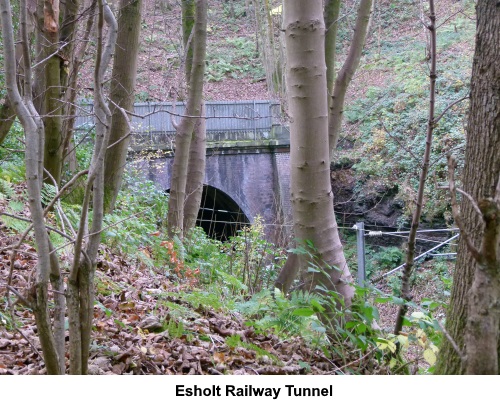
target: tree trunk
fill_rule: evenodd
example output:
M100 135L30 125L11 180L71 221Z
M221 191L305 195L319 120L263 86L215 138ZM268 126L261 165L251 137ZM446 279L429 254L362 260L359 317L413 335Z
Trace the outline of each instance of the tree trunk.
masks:
M70 336L70 374L87 374L88 368L88 358L90 346L90 337L93 318L94 286L94 278L98 249L102 230L104 195L104 163L109 137L109 128L111 113L105 102L103 93L104 75L113 54L117 36L117 23L108 5L99 0L99 15L96 63L94 75L94 97L96 118L96 135L94 149L87 179L78 232L75 241L75 248L73 261L68 278L68 312ZM88 224L89 208L92 195L92 222L87 244L84 251L83 241ZM106 43L103 47L103 30L104 22L108 25Z
M299 260L299 256L295 253L289 253L286 261L277 278L275 282L274 287L279 289L285 294L287 294L300 269Z
M62 160L61 164L63 172L68 170L73 173L77 171L76 162L76 153L73 147L73 131L75 120L77 83L72 81L72 75L78 75L79 65L77 62L76 53L77 45L76 41L77 37L77 29L82 22L81 18L78 14L80 7L80 0L68 0L63 3L61 12L62 16L62 20L60 32L60 44L65 47L61 51L62 58L59 71L63 102L62 108L61 141ZM86 37L78 38L81 41L80 46L86 46L88 42ZM93 15L87 18L94 20ZM94 14L91 10L89 14Z
M15 120L16 116L14 110L9 100L7 96L4 103L0 108L0 146L7 136Z
M331 103L335 79L336 55L338 25L338 21L340 10L341 0L326 0L324 8L324 17L326 33L325 40L325 58L327 70L327 87L329 103Z
M114 145L107 150L104 173L105 195L105 212L112 212L121 186L130 139L129 135L130 127L128 120L123 110L132 112L134 102L137 66L137 60L139 45L139 37L141 25L141 16L142 0L121 0L118 21L118 34L116 50L114 57L110 95L111 101L109 107L112 113L110 136L110 145Z
M44 23L44 0L36 0L36 9L33 14L35 21L35 29L34 33L35 39L35 54L34 60L35 66L33 69L34 78L33 76L33 102L36 109L42 117L44 113L44 92L47 87L45 81L45 64L44 60L46 56L45 51L46 41L44 37L44 29L43 31Z
M333 195L330 182L330 164L328 142L328 107L324 41L325 35L322 0L315 0L306 2L299 0L286 0L284 6L284 19L287 67L286 72L289 108L291 120L290 158L291 164L291 198L295 237L301 244L313 243L315 264L328 273L307 273L306 284L310 289L319 284L344 296L345 303L349 306L354 290L348 283L352 281L344 255L333 210Z
M68 164L68 169L73 173L77 171L76 153L74 148L73 135L77 107L76 100L78 88L78 74L83 62L88 45L90 36L95 20L95 11L98 0L86 0L83 5L84 9L87 10L85 28L84 33L79 44L72 48L69 57L69 63L67 67L68 72L63 69L61 73L62 75L61 81L63 86L65 86L64 101L64 119L62 128L63 146L63 151L64 155L63 162ZM69 19L78 20L75 16L71 16L68 10L66 17ZM65 37L65 30L63 30L60 37ZM74 38L74 30L70 37Z
M359 65L370 23L372 12L373 0L361 0L358 10L356 22L347 58L336 79L330 103L331 107L329 117L329 141L330 159L332 159L340 133L343 117L343 112L346 93L349 85Z
M48 59L45 65L45 82L46 86L45 93L44 111L46 115L44 120L45 130L44 167L50 174L58 186L61 178L63 156L62 143L62 121L61 117L62 113L60 70L61 59L58 54L59 42L59 0L44 0L44 37L46 42L45 55ZM48 175L44 175L44 181L51 185L53 181Z
M26 24L27 18L26 13L27 9L25 1L20 2L20 22L21 40L23 47L24 73L25 73L23 93L24 97L19 94L16 78L16 66L10 0L0 0L0 8L4 57L6 86L9 98L25 132L26 150L25 155L28 198L30 210L35 236L38 259L34 284L30 291L28 299L34 314L46 366L48 374L61 374L60 362L49 316L48 297L48 284L51 271L50 246L47 230L44 221L44 214L40 198L41 192L42 164L44 133L43 123L33 104L30 59Z
M436 48L436 17L434 9L434 0L429 0L429 23L426 28L429 30L430 42L430 67L429 78L430 82L429 97L429 112L428 116L425 148L420 175L417 196L415 203L416 204L408 237L408 244L406 257L406 261L401 279L402 280L401 297L405 301L399 308L395 325L394 334L398 335L402 330L404 318L408 309L406 302L411 301L411 276L413 272L415 254L417 231L419 226L424 200L425 185L429 169L432 143L434 129L436 124L435 119L435 108L436 86L437 73L436 66L437 53Z
M193 59L193 47L191 44L192 40L193 29L195 22L195 15L196 9L195 4L195 0L182 0L181 4L182 20L182 28L184 52L184 67L186 83L189 84L192 69Z
M193 62L188 91L188 98L184 118L183 116L177 128L174 159L172 171L168 218L168 233L171 238L175 234L182 238L183 236L184 212L184 206L186 195L186 189L188 170L190 148L193 131L196 123L197 117L201 116L201 110L205 64L206 44L207 4L206 0L196 0L196 10L194 31L192 40L193 52Z
M274 94L279 95L284 93L283 83L282 61L276 56L279 52L277 48L274 33L275 32L272 12L273 8L272 0L255 0L254 5L256 32L256 52L260 55L264 68L266 76L266 83L269 90Z
M184 220L184 232L188 232L195 227L197 218L201 203L206 163L206 118L199 118L196 123L190 148L186 192ZM205 111L204 104L202 104L201 115L205 117Z
M190 146L189 156L188 171L186 183L186 194L183 227L185 233L195 227L198 214L200 207L203 189L203 183L205 174L206 158L206 122L204 118L199 118L194 129ZM193 63L193 46L190 45L190 41L193 30L195 19L195 2L192 0L183 0L182 7L183 42L186 50L185 57L185 73L186 83L190 83ZM204 105L202 103L201 116L205 115Z
M499 182L500 166L500 71L500 7L492 0L479 0L477 4L477 21L476 44L471 83L471 97L467 131L467 141L463 179L463 188L476 202L495 195L495 188ZM478 304L477 292L490 300L487 313L498 312L498 301L490 301L496 297L491 291L498 288L498 265L495 270L496 276L488 281L484 280L484 271L478 271L478 264L468 248L465 238L461 237L459 245L450 303L447 315L446 329L461 350L467 342L466 352L468 359L467 372L472 372L471 365L484 358L478 354L476 358L469 358L473 351L472 345L481 345L482 338L474 342L469 340L465 341L466 331L473 332L475 320L470 310ZM461 207L461 217L463 221L464 229L472 244L479 247L484 231L479 216L469 198L462 198ZM460 357L453 348L452 344L445 340L440 351L436 368L437 374L461 374L466 371ZM498 358L491 350L491 343L487 351L485 346L481 350L486 356ZM482 292L477 289L481 284L490 290ZM493 365L487 372L494 372L497 367ZM500 248L496 245L497 263ZM496 335L498 341L498 330L488 332Z

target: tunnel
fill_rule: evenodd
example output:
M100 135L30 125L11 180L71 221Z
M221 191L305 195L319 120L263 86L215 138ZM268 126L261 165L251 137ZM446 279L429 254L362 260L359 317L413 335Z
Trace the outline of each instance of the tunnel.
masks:
M231 197L222 191L214 187L204 184L201 203L196 225L203 228L209 237L217 240L225 241L232 236L236 235L237 231L245 226L250 224L250 221L237 204Z

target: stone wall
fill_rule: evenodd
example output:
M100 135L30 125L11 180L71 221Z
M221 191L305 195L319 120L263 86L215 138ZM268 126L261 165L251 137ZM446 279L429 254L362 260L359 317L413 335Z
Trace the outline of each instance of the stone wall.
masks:
M222 191L231 197L251 222L260 214L266 226L266 235L273 241L281 240L287 232L284 224L291 224L291 211L289 194L290 180L288 166L289 154L286 148L277 149L269 147L250 150L238 149L212 150L208 152L207 157L205 184ZM133 162L142 177L154 182L162 190L168 190L170 186L171 167L173 162L173 156L166 154L163 156L141 160Z

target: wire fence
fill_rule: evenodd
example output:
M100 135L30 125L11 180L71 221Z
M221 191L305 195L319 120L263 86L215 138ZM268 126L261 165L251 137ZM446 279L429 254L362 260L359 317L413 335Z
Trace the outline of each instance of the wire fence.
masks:
M365 260L366 256L365 243L365 238L385 236L402 238L406 238L410 231L391 231L365 230L363 221L353 225L353 229L356 230L357 236L358 279L358 284L363 285L366 281L366 271ZM442 228L440 229L425 229L417 230L417 234L434 234L438 233L443 234L455 233L454 235L443 240L430 239L426 238L416 238L417 241L434 244L435 245L415 257L413 261L417 262L428 257L449 257L453 258L456 254L452 253L434 253L445 246L453 246L457 244L453 243L459 236L459 228ZM406 262L396 267L370 281L374 283L378 282L390 275L402 270L406 266Z
M383 231L366 229L364 222L358 222L352 226L338 226L338 229L345 231L356 232L356 247L357 265L358 269L357 276L358 284L365 285L367 278L367 273L366 269L367 257L366 246L374 246L369 243L366 240L371 238L385 236L401 238L407 237L410 231L409 230L399 231ZM459 228L440 228L438 229L425 229L417 230L417 234L444 234L455 233L454 235L443 240L430 239L424 238L417 238L417 241L435 244L418 255L414 258L415 263L428 257L435 258L454 258L457 254L453 252L435 253L439 250L447 246L456 246L457 244L452 242L459 238ZM370 281L374 283L378 282L390 275L395 273L403 269L406 263L403 263ZM240 221L228 222L225 225L243 228L250 225L249 223ZM290 224L282 224L272 223L274 224L263 223L265 227L279 228L292 227ZM210 222L211 220L205 220L203 222Z

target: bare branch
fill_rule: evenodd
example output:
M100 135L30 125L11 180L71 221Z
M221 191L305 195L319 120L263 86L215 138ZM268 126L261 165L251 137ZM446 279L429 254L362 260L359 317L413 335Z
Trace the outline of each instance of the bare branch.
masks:
M461 351L457 344L439 320L435 319L444 335L452 346L455 351L461 359L464 364L465 364L466 359L466 355Z
M479 207L472 196L463 190L459 188L456 188L456 191L461 194L463 195L469 200L473 207L480 217L482 217L483 213L481 211Z
M434 124L437 124L445 114L448 110L457 104L469 98L469 95L467 95L455 101L448 105L438 117L434 120Z
M463 224L460 212L456 198L456 194L455 179L454 174L456 166L456 161L453 155L448 155L448 169L449 185L451 204L453 216L457 225L460 230L460 235L464 240L471 254L477 262L480 260L480 254L479 250L475 247L472 241Z
M127 125L127 133L115 142L110 145L107 146L107 150L113 147L126 139L132 135L132 131L129 118L125 109L121 107L112 100L110 98L110 103L112 103L120 112L122 114Z

